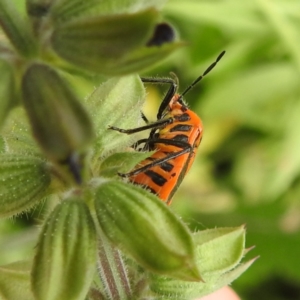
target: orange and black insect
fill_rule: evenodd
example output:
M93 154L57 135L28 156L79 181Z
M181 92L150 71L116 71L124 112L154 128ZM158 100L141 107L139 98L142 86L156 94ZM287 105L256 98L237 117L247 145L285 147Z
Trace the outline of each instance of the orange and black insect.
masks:
M142 117L147 124L144 126L132 129L123 129L112 126L109 128L123 133L130 134L146 130L151 129L149 137L144 139L138 140L133 146L136 150L143 143L142 151L150 151L157 150L154 154L137 164L132 171L124 174L119 173L120 176L129 178L130 182L144 187L159 197L168 204L170 204L173 196L192 164L194 160L197 149L201 141L203 132L202 121L194 112L187 107L183 100L183 96L189 91L206 75L213 69L226 52L224 50L217 58L215 62L210 65L201 76L200 76L180 94L177 93L177 82L172 79L168 79L142 78L142 82L156 84L168 84L171 85L159 108L157 115L157 121L152 123L148 121L143 113Z

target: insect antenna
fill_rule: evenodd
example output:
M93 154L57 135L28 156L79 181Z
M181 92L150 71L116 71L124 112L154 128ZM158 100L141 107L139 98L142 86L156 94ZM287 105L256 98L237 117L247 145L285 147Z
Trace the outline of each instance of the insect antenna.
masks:
M194 82L185 89L183 93L181 93L181 97L180 98L184 96L188 92L200 81L214 68L224 55L225 53L225 51L222 51L214 62L205 70L203 74L198 77Z

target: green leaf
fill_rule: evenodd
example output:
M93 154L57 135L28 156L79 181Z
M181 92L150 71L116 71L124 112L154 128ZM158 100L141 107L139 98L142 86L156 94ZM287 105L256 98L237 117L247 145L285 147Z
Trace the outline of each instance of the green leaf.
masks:
M30 289L30 269L31 265L29 262L21 261L6 265L0 266L0 298L4 300L13 300L15 299L30 300L34 299Z
M26 57L31 57L35 54L37 49L35 40L34 40L28 20L24 19L21 15L16 9L14 2L9 0L0 0L0 24L3 30L17 51L22 55Z
M61 299L76 300L85 299L90 286L92 282L96 264L96 233L93 221L87 206L78 198L72 198L64 200L61 204L56 207L47 220L40 235L33 264L31 281L34 295L36 300L63 300Z
M141 152L133 151L131 152L124 152L116 153L108 157L101 163L100 168L99 174L103 177L112 177L117 175L117 171L122 173L127 172L133 169L133 167L146 158L152 155L155 152Z
M13 71L10 65L9 65L5 62L1 60L0 61L0 72L1 76L0 95L0 128L1 128L9 112L16 101L15 88L16 90Z
M52 37L52 44L55 51L62 57L75 65L87 70L94 72L103 72L103 66L109 62L112 62L117 59L145 44L150 37L157 19L158 15L157 11L153 9L149 9L144 11L132 14L122 14L110 16L97 16L90 18L77 19L57 26L54 30Z
M197 281L201 280L200 274L195 266L194 247L190 233L184 225L169 209L165 204L156 197L143 189L118 181L108 181L99 186L96 193L95 207L99 223L104 232L111 241L123 249L138 261L141 265L149 270L184 280Z
M45 161L41 158L37 156L28 156L13 154L0 154L0 216L7 217L20 213L30 208L43 198L45 194L46 190L50 183L50 175Z
M129 136L112 130L108 130L108 126L115 126L123 128L129 128L136 127L138 124L137 120L141 118L140 110L145 98L145 90L143 84L138 76L126 76L128 77L113 78L100 85L91 95L87 100L86 104L91 115L94 123L96 133L95 152L96 160L101 156L105 156L113 152L119 151L132 144L138 136Z
M28 115L35 138L48 157L57 162L65 161L75 153L80 151L90 143L93 137L93 131L91 122L88 115L80 103L73 91L55 70L46 65L36 63L32 63L28 68L23 78L22 87L24 105Z

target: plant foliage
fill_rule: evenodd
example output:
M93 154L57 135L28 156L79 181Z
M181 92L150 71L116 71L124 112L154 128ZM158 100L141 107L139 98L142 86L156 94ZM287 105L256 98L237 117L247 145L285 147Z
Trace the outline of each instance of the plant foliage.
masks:
M32 234L36 246L27 257L32 258L1 266L0 271L0 297L4 299L36 299L40 300L83 299L187 299L208 294L221 287L230 283L246 270L255 260L241 263L245 253L245 228L240 226L191 232L183 221L156 196L143 189L122 181L117 175L117 171L128 171L138 162L148 156L149 152L132 152L128 149L139 137L131 137L107 130L110 125L126 128L136 127L142 120L140 112L145 99L145 89L139 77L134 73L141 72L155 64L183 45L170 24L161 22L162 1L106 1L28 0L21 5L7 0L0 0L0 71L1 75L0 90L0 216L7 218L32 213L34 208L43 210L39 222L41 230ZM95 82L97 87L84 101L79 94L91 87ZM113 75L117 77L102 79Z

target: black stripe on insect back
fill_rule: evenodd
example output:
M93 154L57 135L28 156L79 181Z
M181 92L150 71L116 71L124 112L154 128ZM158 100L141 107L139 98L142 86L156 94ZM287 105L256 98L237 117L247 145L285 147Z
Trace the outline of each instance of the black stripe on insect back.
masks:
M182 149L183 150L177 151L162 151L162 153L166 155L162 158L158 158L154 160L150 163L138 168L133 170L133 171L126 173L118 173L119 176L124 177L128 177L137 175L146 171L150 168L161 165L163 163L187 153L189 153L193 150L193 146L188 143L171 139L163 139L159 138L152 141L152 143L161 143L167 145L172 145Z
M185 122L190 120L191 119L189 114L187 113L185 113L178 116L174 116L176 117L174 118L180 122Z
M151 179L155 184L159 186L163 186L167 181L166 179L157 173L151 170L147 170L146 172L145 170L145 175L146 175L151 178Z
M173 166L172 164L168 162L165 162L161 164L160 167L161 169L167 172L169 172L174 168L174 164Z
M178 124L176 125L170 129L170 132L182 131L183 132L189 132L191 130L192 126L193 125L182 124Z
M188 143L188 136L187 136L183 134L179 134L175 136L171 139L174 141L178 141L186 143Z

